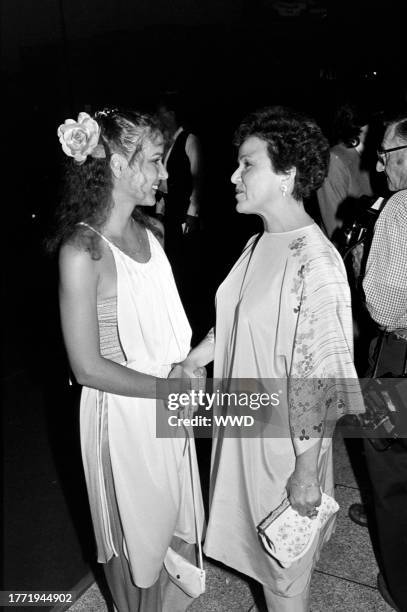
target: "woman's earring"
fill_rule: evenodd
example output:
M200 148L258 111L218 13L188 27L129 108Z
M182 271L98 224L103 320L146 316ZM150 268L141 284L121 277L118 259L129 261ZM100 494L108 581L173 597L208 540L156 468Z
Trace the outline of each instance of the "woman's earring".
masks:
M288 189L287 185L284 183L282 183L280 188L282 193L282 196L285 197L286 197Z

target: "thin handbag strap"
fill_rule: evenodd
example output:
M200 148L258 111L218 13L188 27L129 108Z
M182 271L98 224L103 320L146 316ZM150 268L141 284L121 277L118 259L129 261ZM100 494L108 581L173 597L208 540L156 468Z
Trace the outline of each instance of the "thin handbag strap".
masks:
M255 249L258 243L264 232L260 232L260 233L256 235L254 240L253 241L250 246L251 248L246 267L241 284L241 285L238 298L238 302L240 302L243 293L244 285L247 275L251 260Z
M251 249L248 258L246 266L241 283L238 296L235 316L233 318L233 323L232 327L231 336L230 336L233 340L232 346L230 350L230 363L233 363L236 349L236 334L238 315L245 285L245 283L249 268L252 257L255 249L258 243L264 232L257 234L251 244L247 245L246 246L244 251L249 248Z
M198 567L203 571L203 562L202 547L201 538L199 530L198 521L197 504L195 492L195 483L194 472L192 464L192 457L190 439L190 435L188 430L184 424L186 436L186 441L188 448L190 475L192 494L194 514L195 531L197 544L198 548Z
M384 342L384 339L387 332L386 328L383 328L380 333L378 343L377 349L377 353L373 370L371 376L371 378L376 378L380 359Z

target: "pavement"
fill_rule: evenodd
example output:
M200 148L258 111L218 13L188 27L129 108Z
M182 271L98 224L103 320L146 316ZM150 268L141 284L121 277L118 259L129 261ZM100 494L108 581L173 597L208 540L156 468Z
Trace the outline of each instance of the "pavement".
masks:
M362 499L347 448L341 435L336 435L334 442L334 453L336 498L340 506L336 530L330 541L323 550L312 579L311 590L311 612L388 612L392 610L384 601L378 591L376 583L378 570L368 529L354 524L348 517L349 505ZM205 593L190 606L190 612L231 612L266 611L260 589L246 578L237 574L207 558L205 564L207 575L207 588ZM73 612L111 612L112 607L102 594L97 583L93 582L69 610Z

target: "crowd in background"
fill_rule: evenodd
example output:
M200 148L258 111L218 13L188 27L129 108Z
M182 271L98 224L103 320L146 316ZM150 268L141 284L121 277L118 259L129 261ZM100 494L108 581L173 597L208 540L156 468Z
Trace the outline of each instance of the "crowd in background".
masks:
M303 191L304 208L312 217L343 258L351 291L356 368L359 376L371 376L373 368L378 375L390 374L400 378L405 371L407 281L405 274L407 234L406 224L407 150L406 114L389 113L383 108L371 108L366 101L347 96L348 102L331 106L332 122L320 112L320 123L331 144L326 178L317 191ZM231 190L241 181L240 176L230 184L236 150L231 146L232 132L242 114L235 109L224 121L216 113L204 118L184 99L172 93L157 98L149 105L164 136L162 156L163 170L158 183L153 204L139 201L141 208L153 218L152 226L145 226L153 233L163 227L165 235L164 248L172 266L177 288L193 331L192 346L198 342L215 322L214 297L218 286L225 277L250 236L262 231L257 211L243 220L236 217ZM366 504L350 508L350 517L362 526L368 525L378 531L380 548L378 587L383 596L395 609L406 610L405 578L407 570L399 542L406 541L406 449L403 440L396 440L380 452L367 440L360 454L360 462L366 462L372 481L371 495ZM44 205L31 211L28 199L25 205L26 222L37 243L45 230L40 225L51 211ZM44 201L50 209L56 200L55 177L48 171L41 179L44 188ZM279 596L266 591L271 610ZM257 257L264 245L264 235L262 244L250 245ZM332 271L341 269L335 255L331 261ZM209 541L208 550L215 558L214 544ZM116 501L109 490L109 503L115 505ZM272 97L264 96L263 102L270 103ZM251 575L246 566L237 568ZM208 484L204 482L204 498L207 494ZM203 460L210 462L207 451ZM147 609L153 599L146 599ZM119 580L113 576L112 585ZM123 355L117 351L117 360ZM115 532L113 539L121 537Z

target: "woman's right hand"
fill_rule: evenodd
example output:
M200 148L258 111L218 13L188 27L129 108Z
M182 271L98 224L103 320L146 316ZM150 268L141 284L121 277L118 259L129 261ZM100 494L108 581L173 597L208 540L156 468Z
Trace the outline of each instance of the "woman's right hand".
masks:
M206 380L206 368L203 366L199 367L192 361L188 357L181 362L174 364L169 374L168 378L183 378L198 379L202 379Z
M198 409L199 405L197 393L201 392L205 392L206 384L206 368L197 366L187 357L184 361L173 365L172 369L167 377L170 379L188 379L187 388L184 392L187 393L195 392L191 398L191 402L186 406L179 409L179 416L185 418L190 418ZM184 383L180 385L184 389Z
M202 391L204 392L206 387L206 368L203 366L198 366L187 358L183 361L173 365L172 369L167 377L169 378L188 379L188 384L189 390L197 392Z

